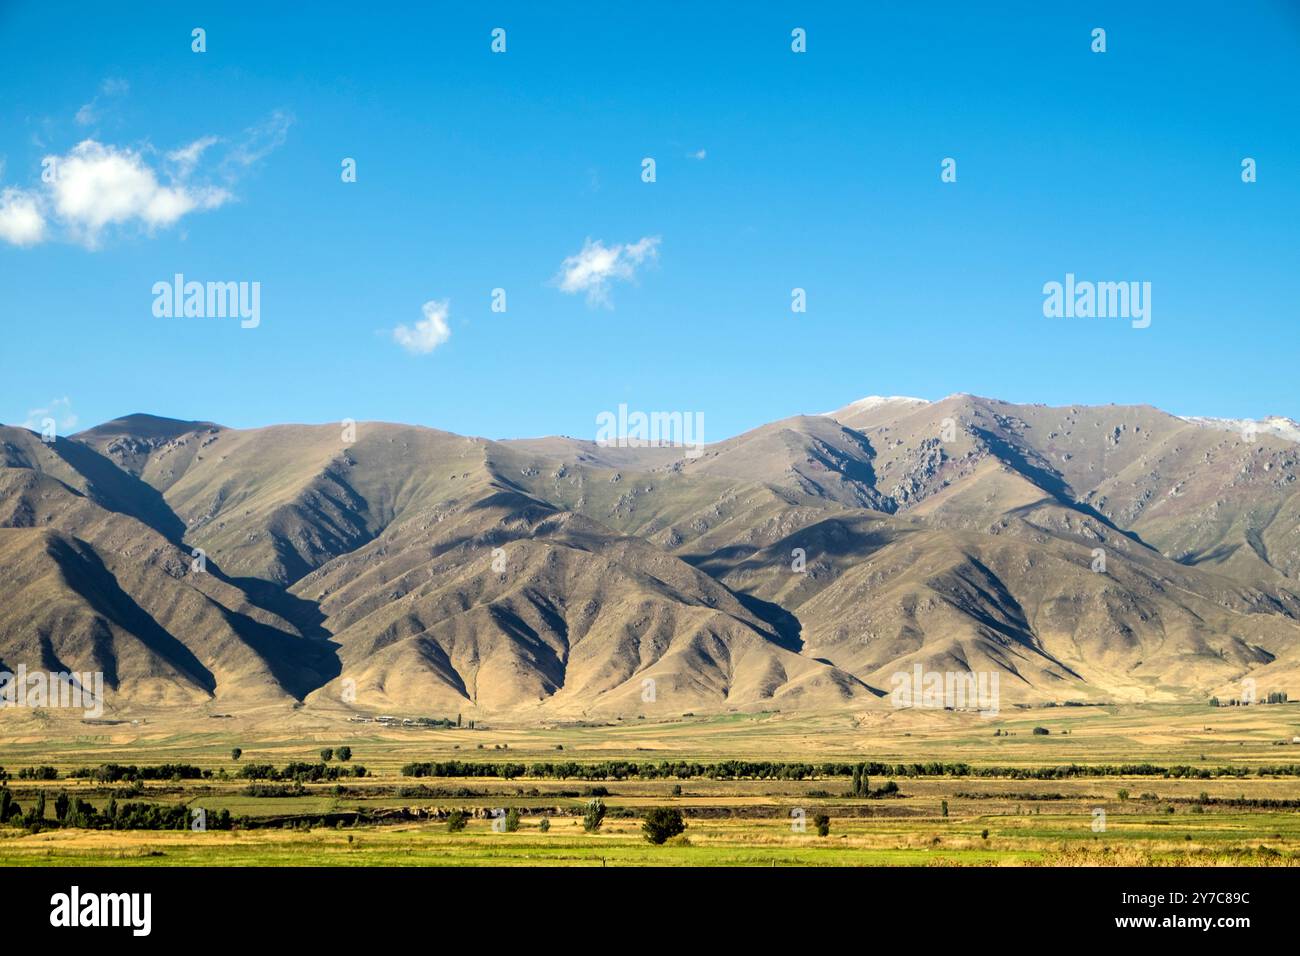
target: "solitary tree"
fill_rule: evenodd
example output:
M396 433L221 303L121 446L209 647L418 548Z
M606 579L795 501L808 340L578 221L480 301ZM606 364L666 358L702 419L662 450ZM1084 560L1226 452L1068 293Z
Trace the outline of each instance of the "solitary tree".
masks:
M467 824L467 819L466 815L463 811L456 809L451 812L447 820L447 824L449 832L458 832L464 830Z
M597 798L587 802L584 814L583 824L586 832L593 833L599 830L605 817L607 809L602 799Z
M231 760L237 761L241 758L242 754L242 749L238 747L234 747L231 751Z
M648 842L656 845L660 845L670 838L682 833L687 826L680 811L674 808L654 808L648 812L642 826L643 831Z
M828 815L824 814L817 814L814 818L814 823L819 836L824 837L828 835L830 831L830 819Z
M330 762L334 756L334 750L331 748L325 748L321 750L320 755L323 762Z
M335 754L338 759L345 762L350 760L352 756L352 752L349 746L340 746L335 753Z
M512 807L507 812L505 818L505 830L508 832L516 832L519 830L521 818L517 808Z

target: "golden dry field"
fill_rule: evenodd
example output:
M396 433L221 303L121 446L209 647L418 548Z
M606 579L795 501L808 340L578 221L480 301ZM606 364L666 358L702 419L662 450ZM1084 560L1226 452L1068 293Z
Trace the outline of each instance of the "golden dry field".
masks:
M1300 862L1300 777L1266 770L1300 763L1300 705L1230 708L1183 705L1022 709L989 720L968 714L911 712L792 716L775 713L573 724L480 726L473 730L389 727L287 713L176 722L165 715L135 723L89 724L35 714L4 722L0 759L14 800L25 809L44 791L49 827L0 827L0 865L566 865L856 866L861 865L1295 865ZM623 779L402 775L404 764L431 760L509 764L691 761L707 765L733 760L814 764L902 764L904 772L872 775L869 796L852 795L850 776L815 773L802 779L627 776ZM227 811L233 830L117 830L54 826L54 808L61 793L103 811L111 800L204 810L210 820ZM367 775L322 782L263 784L240 777L241 767L321 763L321 749L346 746L353 752L344 769L363 765ZM193 764L204 777L105 783L69 774L106 765ZM641 817L652 807L675 807L685 816L686 832L657 847L642 838ZM1183 769L1174 773L1045 776L1046 767L1144 765ZM608 814L597 832L584 831L582 813L592 799L603 800ZM906 764L966 763L970 772L917 776ZM515 809L519 829L504 833L491 814ZM23 768L54 767L56 780L22 779ZM468 815L465 829L452 833L444 817L456 809ZM829 834L817 836L814 820L829 817ZM892 780L898 792L880 792Z

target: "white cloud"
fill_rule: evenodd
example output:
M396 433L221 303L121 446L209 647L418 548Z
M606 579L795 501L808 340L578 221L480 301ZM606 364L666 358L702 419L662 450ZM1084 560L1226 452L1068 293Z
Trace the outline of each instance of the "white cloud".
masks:
M135 223L150 231L171 226L190 213L215 209L234 199L230 191L245 172L283 144L294 118L277 110L265 120L245 130L241 139L216 163L207 162L210 148L224 140L209 134L163 154L162 162L149 162L158 152L147 144L140 148L120 147L87 138L64 155L45 155L41 166L54 175L42 174L42 184L26 189L11 187L0 191L0 240L18 245L32 245L51 238L49 225L57 224L59 237L74 240L93 250L99 246L102 232L110 226ZM125 80L110 79L101 84L100 96L120 96L129 89ZM207 169L204 185L191 181L191 177L202 163ZM90 117L95 105L94 99L83 108ZM226 189L209 183L219 176Z
M586 292L588 303L610 305L609 292L613 280L632 281L635 277L636 269L643 264L657 260L660 237L644 237L635 243L606 246L599 240L586 239L582 249L576 254L565 259L555 280L561 291L571 294Z
M154 171L136 151L103 145L93 140L85 140L63 157L54 157L56 174L49 186L53 206L57 214L88 247L95 248L104 226L137 220L150 229L169 226L190 212L217 208L232 198L229 193L219 188L160 184Z
M424 318L416 322L411 326L400 324L392 330L393 339L409 353L419 355L430 353L450 338L451 332L447 320L449 313L449 300L426 302L422 307Z
M75 121L80 125L89 125L95 122L99 118L98 109L100 97L114 97L124 95L129 91L129 84L126 80L118 78L107 78L101 84L99 94L89 102L81 106L75 115Z
M0 239L18 246L32 245L41 242L45 236L45 219L41 212L36 196L21 189L10 187L0 192Z
M277 109L265 120L245 130L243 138L231 151L224 162L241 167L253 166L286 142L288 130L294 121L292 116Z
M707 158L707 150L702 148L688 155L689 157L698 160L703 160Z
M209 135L196 140L185 147L171 151L166 154L166 159L175 166L178 179L185 179L190 175L206 150L213 145L220 141L218 137Z
M79 421L78 417L72 410L70 397L65 396L61 398L55 398L45 407L28 410L27 418L22 427L38 432L43 430L44 419L51 418L55 420L58 434L66 434L76 427Z

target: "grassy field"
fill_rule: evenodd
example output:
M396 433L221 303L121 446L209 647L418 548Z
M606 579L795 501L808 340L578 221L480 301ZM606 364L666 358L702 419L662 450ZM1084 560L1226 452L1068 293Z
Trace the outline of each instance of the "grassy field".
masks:
M1300 808L1244 805L1240 801L1299 801L1300 776L1258 776L1257 767L1300 763L1300 705L1221 709L1182 706L1049 708L1007 714L993 721L952 713L835 715L807 718L767 714L594 725L485 727L473 731L381 727L293 714L263 722L194 719L187 725L152 721L123 725L61 724L36 716L0 725L0 759L13 797L25 808L44 790L49 808L62 791L102 809L113 799L227 812L244 823L236 831L137 831L0 827L0 865L584 865L847 866L870 865L1300 865ZM937 760L1010 768L1132 763L1242 769L1245 776L1193 779L1143 775L1026 780L1008 776L898 777L895 796L853 797L847 776L802 780L408 778L398 768L412 760L475 761L728 760L923 762ZM247 763L318 762L321 747L345 745L368 771L366 778L307 784L299 796L254 796L234 774ZM70 770L107 764L192 763L212 772L205 780L150 781L138 788L66 778ZM680 808L689 824L684 836L654 847L641 838L640 816L660 805ZM598 833L584 833L580 816L595 787L610 812ZM494 832L488 814L513 807L523 816L517 833ZM456 808L472 815L466 830L454 834L436 817ZM22 767L57 767L60 780L16 780ZM812 822L817 813L830 817L830 835L817 837Z
M732 866L1023 865L1044 864L1121 865L1300 865L1300 821L1295 814L1215 814L1171 820L1150 813L1109 818L1105 834L1091 831L1091 815L1047 813L1018 817L983 815L917 820L833 819L829 837L795 833L784 819L691 820L685 836L655 847L641 839L638 820L608 820L597 834L586 834L577 819L554 822L549 833L538 832L536 818L525 818L519 833L497 833L486 820L473 820L465 831L450 834L444 824L425 824L336 829L273 829L215 833L57 830L30 835L0 829L0 862L7 866L48 865L177 865L504 866L514 865L599 866L687 865Z
M29 835L0 830L0 860L4 865L251 866L602 866L878 866L1086 864L1091 865L1300 865L1300 823L1294 814L1215 814L1173 821L1146 813L1110 820L1104 835L1091 831L1091 818L1037 813L1029 817L978 816L920 821L834 820L827 838L794 832L787 821L691 821L685 835L657 848L641 839L640 822L627 819L608 820L597 834L586 834L576 819L554 823L546 834L537 830L537 819L526 818L519 832L494 832L488 821L472 821L467 830L452 834L442 825L373 826L351 829L178 832L55 830Z

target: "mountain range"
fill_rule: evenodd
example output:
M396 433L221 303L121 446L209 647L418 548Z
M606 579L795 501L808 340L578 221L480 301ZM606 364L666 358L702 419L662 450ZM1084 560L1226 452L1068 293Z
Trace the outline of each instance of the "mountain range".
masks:
M271 704L341 713L531 718L888 708L892 675L905 671L998 673L1003 701L1027 703L1173 701L1239 696L1248 677L1260 692L1300 693L1300 426L1282 417L1254 423L1181 418L1148 406L1046 407L955 394L939 401L870 397L825 414L789 417L685 455L680 447L614 447L566 437L495 441L393 423L285 425L248 430L134 414L49 442L23 427L0 427L0 669L102 671L112 715L163 707L215 713Z

